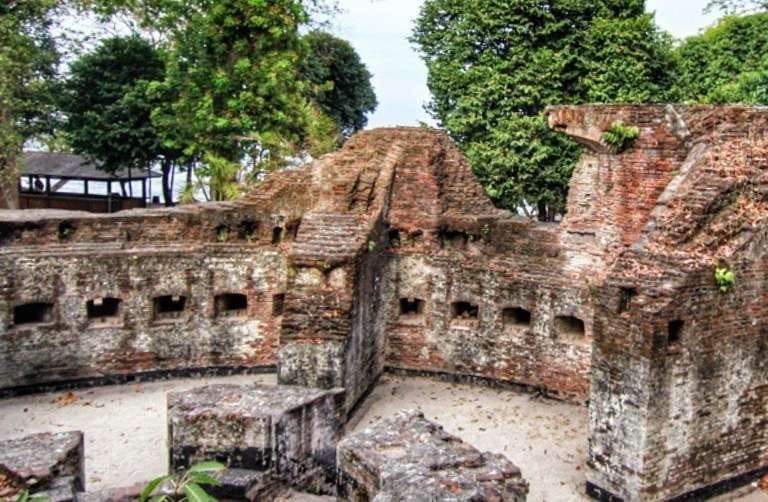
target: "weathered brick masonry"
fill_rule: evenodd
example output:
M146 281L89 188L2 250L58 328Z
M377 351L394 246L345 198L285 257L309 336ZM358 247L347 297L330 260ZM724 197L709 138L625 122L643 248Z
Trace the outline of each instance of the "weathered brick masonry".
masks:
M0 389L103 376L195 368L256 368L277 365L280 383L346 389L345 412L349 412L385 368L483 378L535 387L564 398L590 402L589 486L593 494L641 501L671 498L768 467L768 339L766 321L767 109L740 107L590 106L553 108L548 114L551 125L586 146L571 182L567 215L560 224L533 222L493 207L458 150L443 133L424 129L384 129L358 134L339 152L300 169L273 174L248 197L238 202L101 216L53 212L0 212ZM603 132L618 120L640 129L640 137L629 151L615 155L602 141ZM729 293L718 292L713 277L716 264L736 272L736 285Z

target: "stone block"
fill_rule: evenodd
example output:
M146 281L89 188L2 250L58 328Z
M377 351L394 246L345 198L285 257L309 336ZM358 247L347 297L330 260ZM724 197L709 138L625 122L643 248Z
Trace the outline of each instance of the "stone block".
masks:
M378 502L430 500L469 501L526 501L528 485L518 468L502 455L483 453L460 439L447 433L438 425L428 420L420 412L404 411L359 433L348 436L339 443L338 452L339 486L340 494L345 500L358 501L374 500Z
M54 502L72 500L76 491L83 489L84 471L83 436L81 432L47 433L37 434L18 439L0 441L0 498L12 498L19 492L27 488L30 493L44 495Z
M280 479L300 486L307 483L324 482L333 478L335 469L335 446L340 436L343 420L343 390L329 391L297 387L256 385L252 386L213 385L168 395L169 449L172 470L180 470L203 460L219 460L229 467L261 471L271 471Z

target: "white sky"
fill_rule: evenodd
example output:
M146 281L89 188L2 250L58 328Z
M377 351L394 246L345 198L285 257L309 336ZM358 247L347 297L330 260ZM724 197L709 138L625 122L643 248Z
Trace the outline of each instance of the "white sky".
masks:
M426 69L408 41L422 2L418 0L338 0L344 12L335 19L332 30L337 35L350 41L374 76L373 81L380 106L369 120L368 127L378 127L392 125L414 125L421 121L432 123L422 106L431 99L426 84ZM647 0L649 11L655 11L658 24L677 37L691 36L712 23L717 16L702 14L708 0Z

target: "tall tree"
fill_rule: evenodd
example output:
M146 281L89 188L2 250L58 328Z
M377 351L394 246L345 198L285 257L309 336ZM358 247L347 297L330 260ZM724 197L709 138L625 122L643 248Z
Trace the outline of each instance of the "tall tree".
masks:
M301 65L301 75L310 82L312 98L322 110L336 121L344 137L348 137L355 132L364 128L368 120L366 115L376 109L377 103L375 92L371 83L371 74L353 47L346 41L325 32L315 30L303 37L308 46L308 53Z
M686 39L676 51L679 62L679 72L678 91L683 99L694 102L768 104L768 12L742 16L726 16L715 25L699 35Z
M652 16L645 13L645 0L559 0L501 2L494 0L427 0L423 6L411 40L417 46L428 68L428 82L433 98L428 109L463 148L478 177L497 204L508 209L537 212L540 219L552 219L563 210L568 180L579 153L579 147L546 128L541 112L548 104L570 104L594 101L664 101L673 82L674 62L670 54L671 40L656 27Z
M51 131L55 116L54 110L55 78L59 55L50 32L53 11L58 3L54 0L6 0L0 6L0 207L16 207L18 203L17 197L18 157L26 140L35 135Z
M73 150L96 160L102 169L111 173L123 168L148 168L156 160L161 161L163 176L163 192L166 204L172 204L172 190L170 184L170 174L174 163L181 153L176 150L164 147L151 120L151 113L154 105L147 97L148 82L163 80L164 76L164 64L158 52L146 41L136 36L110 38L102 41L96 49L73 62L61 97L61 107L66 117L62 127Z
M164 146L181 149L188 159L204 160L208 158L238 163L255 158L268 137L281 136L297 142L304 128L302 107L304 100L304 84L298 77L298 62L302 48L298 28L308 18L302 4L295 0L194 0L190 2L175 2L173 8L178 8L178 23L170 29L165 79L150 85L150 93L161 104L153 110L153 123L159 128Z

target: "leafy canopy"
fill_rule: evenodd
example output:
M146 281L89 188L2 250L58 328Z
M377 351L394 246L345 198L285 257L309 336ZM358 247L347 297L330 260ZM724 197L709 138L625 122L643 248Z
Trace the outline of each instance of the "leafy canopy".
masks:
M725 103L768 104L768 13L760 13L744 16L726 16L714 26L703 33L686 39L676 51L676 55L679 61L679 92L683 99L694 102Z
M568 180L580 151L576 145L548 129L541 114L546 105L617 101L632 102L665 100L672 85L674 65L670 52L671 40L656 27L642 0L563 1L427 0L423 6L412 38L428 67L428 84L434 97L428 109L461 146L488 193L498 205L515 210L537 209L540 219L550 219L563 210Z
M352 46L346 41L321 31L313 31L303 37L308 47L308 52L301 65L301 76L311 84L310 93L314 102L319 106L322 111L334 119L345 137L349 137L353 133L364 128L367 123L366 114L375 111L377 104L376 96L371 83L371 75Z
M54 11L57 5L56 0L6 0L0 4L0 207L4 202L12 204L16 187L16 159L25 141L34 135L51 132L55 117L56 71L59 60L59 54L50 31Z
M72 148L77 152L99 160L104 170L110 172L129 167L146 167L163 153L155 127L151 123L152 104L146 97L146 87L149 82L162 79L164 75L164 65L159 53L147 42L136 36L122 38L105 39L95 50L72 63L69 76L64 85L61 107L66 117L63 127Z

